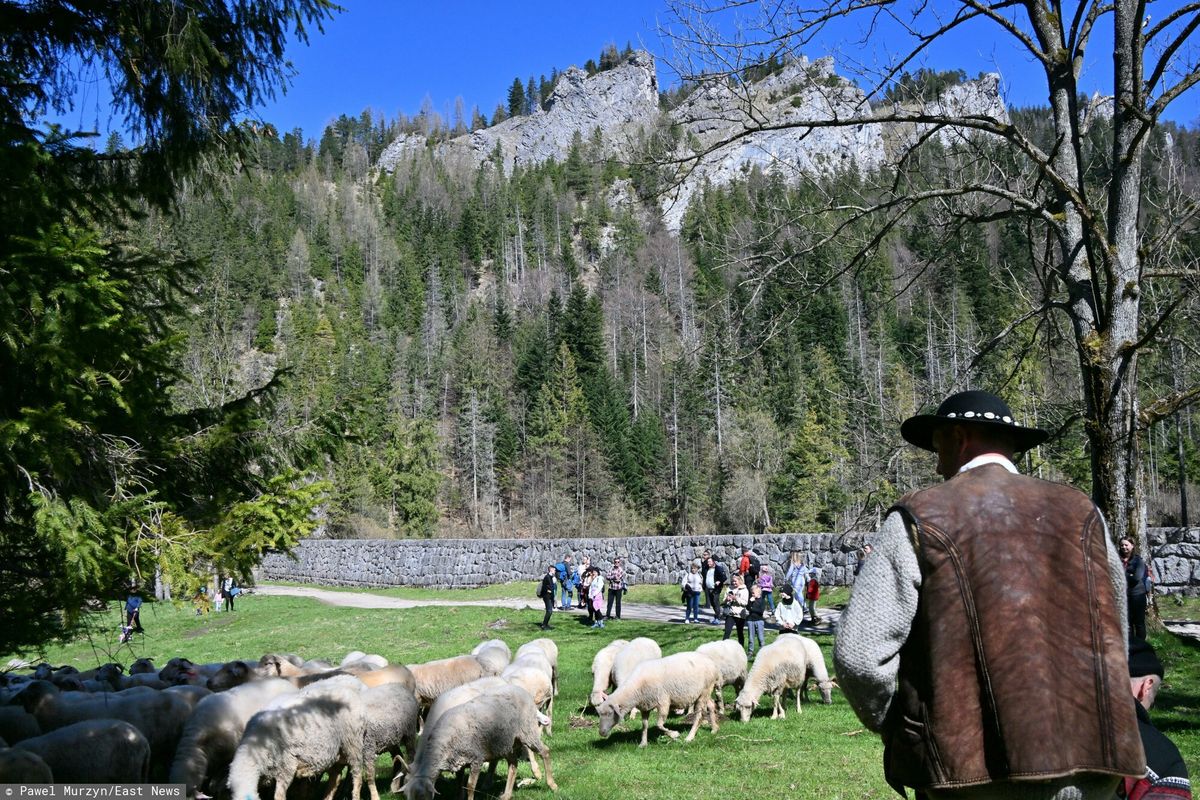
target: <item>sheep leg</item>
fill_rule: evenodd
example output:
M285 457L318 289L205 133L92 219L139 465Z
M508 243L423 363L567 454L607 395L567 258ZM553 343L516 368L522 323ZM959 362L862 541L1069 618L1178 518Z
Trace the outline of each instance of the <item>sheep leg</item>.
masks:
M535 753L532 748L527 747L526 752L531 768L535 780L541 780L541 771L537 763Z
M783 719L785 717L782 705L782 691L773 694L773 704L772 719Z
M796 710L797 714L802 713L801 702L802 691L798 689L796 691Z
M477 783L481 772L481 764L473 764L470 773L466 783L466 800L473 800Z
M553 777L550 759L550 749L543 744L542 746L541 755L544 763L547 785L551 790L556 792L558 787Z
M712 733L717 733L718 729L718 722L715 704L709 697L708 707L710 722L710 728Z
M692 715L692 724L688 734L685 738L685 741L689 742L693 741L708 703L711 703L711 698L702 698L692 705L695 709Z
M656 725L657 729L668 735L673 740L679 738L679 733L669 729L664 725L670 710L670 704L669 700L667 702L660 704L657 710L657 714ZM647 711L647 721L649 716Z
M516 782L517 772L517 759L510 755L507 761L508 768L505 789L499 800L511 800Z
M290 775L286 777L280 777L276 779L274 796L274 800L287 800L287 791L294 775Z
M646 747L648 743L649 714L643 716L643 726L642 735L639 747Z
M331 772L329 786L324 798L327 800L332 800L342 780L343 772L339 766L336 773ZM319 785L319 776L315 780ZM352 800L359 800L355 796Z
M377 757L372 757L368 756L364 765L363 775L364 781L367 785L370 794L371 800L380 800L376 782ZM351 800L358 800L357 796Z

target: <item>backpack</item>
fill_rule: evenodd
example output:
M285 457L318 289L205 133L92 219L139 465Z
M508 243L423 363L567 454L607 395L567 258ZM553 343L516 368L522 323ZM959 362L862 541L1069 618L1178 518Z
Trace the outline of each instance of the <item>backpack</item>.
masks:
M559 582L565 582L568 575L567 569L564 562L559 562L555 564L556 576Z
M757 574L761 571L761 561L757 555L751 554L749 557L749 572Z
M540 599L544 597L544 585L543 581L539 580L536 591L536 597Z

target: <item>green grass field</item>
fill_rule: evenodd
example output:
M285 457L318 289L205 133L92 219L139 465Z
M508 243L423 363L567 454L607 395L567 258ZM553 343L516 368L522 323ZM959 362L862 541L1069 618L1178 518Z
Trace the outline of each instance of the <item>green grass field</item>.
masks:
M800 716L790 710L785 721L771 721L766 700L749 724L726 719L715 736L703 727L691 744L652 735L649 748L637 749L640 727L627 722L605 741L597 735L595 715L580 713L590 686L590 663L595 651L613 638L654 637L668 655L720 637L717 626L666 625L625 620L596 631L578 623L575 615L558 615L551 635L560 646L561 691L555 703L553 736L547 738L560 791L554 796L541 784L517 790L517 797L592 800L613 797L676 800L682 796L721 796L726 789L739 797L834 798L885 798L893 795L882 778L880 740L863 729L837 689L832 707L809 702ZM127 663L140 656L152 656L159 664L178 654L200 661L255 658L268 651L291 651L310 657L338 658L352 648L379 653L396 662L409 663L466 652L483 638L499 637L515 647L539 635L540 612L470 607L409 610L367 610L333 607L306 598L240 597L236 612L195 617L192 607L150 603L142 612L146 634L128 645L116 645L118 614L115 605L108 624L82 640L46 650L48 661L85 667L111 660ZM1168 669L1168 681L1153 715L1157 724L1177 742L1194 775L1200 771L1200 648L1179 642L1168 634L1155 634L1154 641ZM430 595L480 599L525 596L528 584ZM632 587L629 599L649 603L659 593L676 600L678 591L669 587ZM831 636L817 636L832 670ZM419 599L420 589L381 592ZM480 792L481 799L497 795L503 784ZM384 791L391 772L381 767L380 784ZM672 719L671 728L684 728L683 719Z

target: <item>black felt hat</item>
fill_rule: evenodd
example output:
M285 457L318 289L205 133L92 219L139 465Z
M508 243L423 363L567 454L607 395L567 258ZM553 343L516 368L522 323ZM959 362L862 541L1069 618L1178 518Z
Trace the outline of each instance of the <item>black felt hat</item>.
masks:
M932 440L934 431L941 426L953 423L966 423L994 428L1007 434L1012 440L1016 451L1024 451L1041 444L1049 437L1049 433L1043 429L1023 427L1017 424L1007 404L997 396L985 391L970 390L953 394L941 403L934 414L923 414L910 417L901 424L901 435L906 441L922 449L935 451Z
M1152 645L1144 639L1131 635L1129 642L1129 655L1128 660L1130 676L1134 678L1143 677L1150 675L1164 676L1164 668Z

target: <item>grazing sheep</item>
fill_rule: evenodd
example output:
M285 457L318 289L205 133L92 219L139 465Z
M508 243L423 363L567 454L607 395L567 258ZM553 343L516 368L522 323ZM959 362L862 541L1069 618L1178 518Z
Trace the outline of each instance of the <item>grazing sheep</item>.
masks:
M619 688L638 666L643 662L662 658L661 649L657 642L652 639L644 637L638 637L631 641L617 653L614 658L612 672L612 681L615 687Z
M540 651L550 663L552 670L551 676L554 694L557 695L559 686L558 677L558 657L559 653L557 644L551 638L539 638L530 641L519 647L513 661L519 659L525 654L531 651Z
M492 690L450 710L422 734L408 779L402 789L407 800L433 800L436 778L443 771L459 772L470 766L466 787L467 800L472 800L483 763L504 759L508 764L507 782L499 800L511 800L516 779L517 763L528 750L542 756L547 784L552 791L558 790L552 772L549 750L541 739L537 712L532 698L517 686L506 686Z
M353 666L361 668L380 669L389 666L389 660L379 654L366 654L360 651L353 651L343 658L339 665L342 668Z
M412 673L406 666L395 664L362 672L355 670L353 666L344 669L356 677L368 688L373 688L391 684L398 684L405 687L411 692L415 690L416 682Z
M773 697L772 719L784 719L786 715L783 707L782 698L785 691L791 689L796 692L796 713L801 713L801 691L806 682L809 668L807 652L798 635L782 636L760 650L743 687L735 700L742 722L748 721L761 696L768 693Z
M748 671L748 661L746 653L740 644L730 639L702 644L695 651L709 657L716 663L721 675L721 682L717 690L718 713L725 714L724 687L730 685L735 686L735 696L745 684Z
M289 681L267 678L242 685L220 693L212 694L199 702L185 725L169 774L169 783L186 785L188 796L194 798L196 791L224 787L226 774L244 730L251 717L280 695L295 693L296 689Z
M545 714L548 719L552 720L554 694L550 675L544 668L529 665L530 660L527 653L504 670L500 677L510 683L523 689L533 697L536 707ZM552 722L547 725L547 735L552 735ZM546 659L537 659L544 663Z
M804 648L808 658L808 677L814 678L822 697L822 703L829 706L832 702L832 689L834 684L829 677L824 657L819 644L815 641L807 637L797 636ZM808 679L801 690L801 694L807 699Z
M490 690L508 685L506 680L498 676L487 676L450 689L443 693L432 703L425 716L424 725L426 729L431 728L441 716L451 709Z
M40 757L33 753L14 748L0 749L0 783L7 784L46 784L53 783L54 779L50 769Z
M181 735L184 724L192 710L191 704L181 697L165 692L148 691L125 695L121 694L93 695L82 700L69 700L47 688L44 682L33 682L13 699L35 716L43 732L49 732L83 720L106 719L124 720L140 730L150 744L152 777L165 777Z
M127 722L114 719L92 719L71 724L16 744L13 748L32 753L43 761L58 783L144 783L148 782L151 759L151 747L143 733Z
M128 671L129 675L146 674L156 674L159 670L155 667L151 658L147 657L143 657L136 660L132 663Z
M420 725L419 706L411 690L400 683L390 683L362 691L362 697L366 710L366 733L363 747L364 775L372 800L380 800L375 781L377 755L386 752L393 757L393 777L389 791L399 792L402 774L398 767L403 765L405 772L409 768L400 755L402 747L409 760L415 759L416 741Z
M259 661L257 673L263 677L294 677L304 674L303 663L298 657L290 654L264 654Z
M110 691L119 691L139 686L143 686L155 689L164 689L170 685L152 673L142 673L126 676L122 674L123 670L120 664L110 663L99 668L96 674L96 680L105 682L111 686Z
M35 717L19 707L11 706L0 706L0 738L11 744L41 735L42 731Z
M257 669L243 660L226 662L215 674L207 679L206 686L210 691L217 692L228 690L259 677Z
M626 646L629 642L623 639L616 639L597 652L592 663L593 684L588 703L593 707L598 707L606 697L609 689L612 685L612 676L613 664L616 654Z
M487 639L481 642L473 648L470 654L478 656L484 650L491 648L496 648L502 652L504 656L505 666L511 661L512 655L509 645L504 640L492 638L494 639Z
M192 710L206 697L210 696L212 692L204 687L188 685L179 685L165 688L161 691L173 695L182 699L187 703Z
M427 707L442 693L450 689L480 678L492 675L477 656L461 655L407 666L415 680L414 693L422 707Z
M692 741L699 727L703 714L707 712L711 731L716 734L718 726L712 694L720 684L720 670L711 658L694 652L685 652L641 663L599 706L600 734L604 738L633 708L643 712L642 736L639 746L644 748L648 742L649 713L657 710L656 727L675 740L680 734L665 727L666 718L672 708L694 707L692 726L684 741Z
M351 797L357 800L361 789L364 738L366 733L366 714L360 690L321 682L325 685L278 698L250 719L230 765L228 784L235 800L258 800L259 783L263 780L275 780L275 800L286 800L287 789L295 778L319 777L327 771L336 777L342 766L349 766L352 782Z

